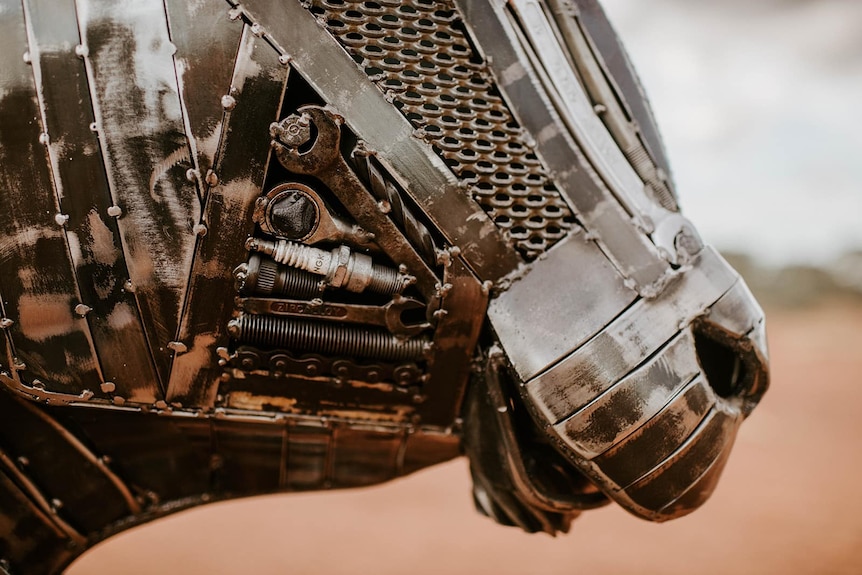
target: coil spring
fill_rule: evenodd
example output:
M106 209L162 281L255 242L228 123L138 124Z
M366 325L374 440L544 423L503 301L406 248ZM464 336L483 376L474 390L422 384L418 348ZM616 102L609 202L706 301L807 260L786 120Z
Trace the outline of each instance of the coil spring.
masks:
M242 291L251 294L270 296L281 296L305 299L319 297L321 290L320 277L312 273L297 269L279 265L270 259L255 253L249 258L247 278L244 282Z
M419 222L405 204L399 192L392 182L388 180L374 164L369 156L356 152L354 159L360 173L368 183L372 193L377 199L388 202L391 210L389 214L392 219L403 231L406 237L416 250L428 263L435 264L436 254L433 238L425 226Z
M345 327L280 317L243 314L229 323L229 333L236 339L244 343L291 350L312 351L328 355L341 355L393 361L413 361L422 358L430 339L423 337L401 340L382 329Z

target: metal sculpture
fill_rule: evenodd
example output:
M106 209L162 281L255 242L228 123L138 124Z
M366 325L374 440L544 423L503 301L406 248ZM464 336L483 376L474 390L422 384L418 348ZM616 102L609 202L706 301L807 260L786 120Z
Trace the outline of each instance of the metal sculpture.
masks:
M658 132L624 53L595 0L443 0L181 2L177 0L7 0L0 5L0 321L4 336L0 375L0 566L11 573L55 573L87 547L129 526L209 501L264 492L336 488L375 484L466 453L471 460L476 507L498 521L532 531L563 532L578 513L613 500L640 517L661 521L693 511L712 492L739 425L765 392L768 376L763 314L740 278L680 214Z

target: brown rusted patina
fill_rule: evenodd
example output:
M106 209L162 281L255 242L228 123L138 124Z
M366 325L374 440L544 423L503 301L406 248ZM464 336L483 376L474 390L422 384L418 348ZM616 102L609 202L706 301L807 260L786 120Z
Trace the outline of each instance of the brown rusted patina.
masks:
M131 6L104 0L28 0L0 4L0 330L0 571L55 574L90 545L129 527L196 504L261 493L342 488L380 483L466 453L471 462L477 509L498 521L532 531L565 532L576 515L612 500L642 518L661 521L684 515L699 506L713 490L740 424L767 389L768 375L763 314L740 278L681 216L656 127L618 42L594 0L433 1L249 0L243 3L142 0Z

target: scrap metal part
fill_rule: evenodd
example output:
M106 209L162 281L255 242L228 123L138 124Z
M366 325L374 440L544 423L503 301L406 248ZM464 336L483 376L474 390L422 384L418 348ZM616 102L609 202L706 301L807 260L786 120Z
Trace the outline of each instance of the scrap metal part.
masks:
M0 0L0 573L57 573L91 545L136 524L211 501L268 492L328 489L376 484L464 454L470 459L476 508L496 521L532 532L563 533L580 513L612 501L643 518L662 522L693 511L713 492L739 427L766 390L769 376L763 313L741 279L682 215L655 124L627 58L596 0L285 0L206 1Z

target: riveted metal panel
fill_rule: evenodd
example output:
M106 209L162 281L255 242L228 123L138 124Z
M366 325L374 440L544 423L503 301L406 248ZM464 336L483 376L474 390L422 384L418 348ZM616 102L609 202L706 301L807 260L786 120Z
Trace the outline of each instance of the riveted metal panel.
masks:
M109 213L117 218L130 277L129 289L134 291L153 358L162 384L167 381L171 358L168 344L176 336L183 294L186 290L196 237L193 230L200 217L201 206L194 182L187 179L187 171L192 168L173 60L174 47L169 38L164 5L161 0L114 2L110 0L77 0L77 9L98 133L102 145L114 205Z
M244 242L254 229L252 214L256 198L260 195L270 156L269 125L277 120L288 76L288 67L279 63L278 54L261 38L253 34L249 25L245 27L231 83L221 89L231 100L224 127L224 135L214 164L219 184L209 189L203 221L207 233L199 238L182 323L177 339L188 351L178 352L174 360L168 392L169 401L209 407L214 404L221 368L217 365L216 348L227 344L227 323L233 311L234 282L233 269L248 257ZM233 24L238 27L244 26L240 21Z
M116 220L107 213L112 204L98 139L92 128L94 120L84 61L74 52L80 43L74 0L27 0L26 4L30 34L31 58L45 117L45 128L49 136L48 150L54 169L53 174L58 192L60 217L64 223L82 302L88 308L87 317L109 395L138 403L152 403L162 397L140 320L134 295L124 287L129 277Z
M206 176L213 167L218 147L222 134L224 110L221 99L230 83L243 27L228 18L229 5L223 1L213 0L198 2L190 2L183 0L165 0L171 41L177 48L174 59L185 123L200 189L205 192L207 187Z
M0 170L0 290L5 314L4 329L10 339L12 364L4 367L28 382L43 386L49 390L73 394L98 392L102 381L87 322L74 310L81 301L64 229L56 219L59 209L45 146L51 137L44 131L33 72L27 63L30 58L22 3L12 3L5 6L5 13L0 20Z

